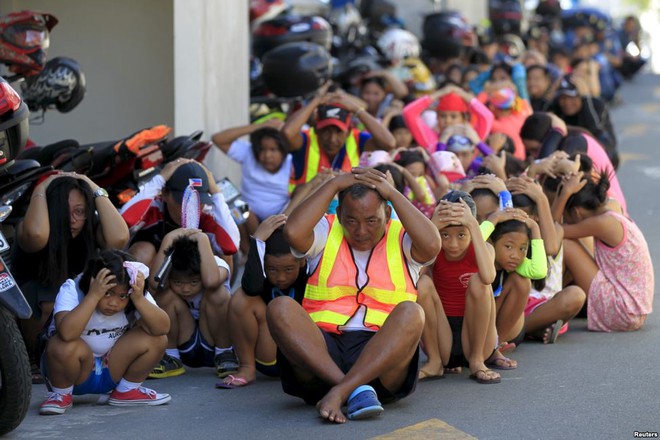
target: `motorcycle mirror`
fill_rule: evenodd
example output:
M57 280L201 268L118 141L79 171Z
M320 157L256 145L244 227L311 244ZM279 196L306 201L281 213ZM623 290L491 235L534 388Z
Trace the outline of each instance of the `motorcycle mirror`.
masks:
M2 223L11 213L13 208L11 207L13 206L0 206L0 223Z

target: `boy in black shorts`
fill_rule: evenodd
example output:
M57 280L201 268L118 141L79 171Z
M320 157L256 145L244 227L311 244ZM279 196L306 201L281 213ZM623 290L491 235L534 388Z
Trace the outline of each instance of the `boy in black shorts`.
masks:
M279 366L276 360L277 347L269 332L266 320L266 306L273 299L280 296L288 296L301 304L308 278L307 269L304 258L297 258L292 255L288 242L284 236L282 228L288 217L282 213L266 218L259 226L250 240L250 247L240 289L236 291L232 297L229 308L229 320L232 340L240 360L240 365L237 373L226 377L217 387L229 389L244 386L256 380L256 370L270 377L279 376Z
M167 312L171 322L166 353L161 361L150 374L149 378L163 378L177 376L185 373L184 365L195 368L200 367L215 367L217 375L222 378L237 371L238 363L229 338L229 328L227 316L230 296L226 282L229 276L229 268L223 260L215 256L212 251L209 236L200 230L179 228L166 235L151 267L151 273L156 275L167 255L171 254L171 268L163 289L159 291L153 277L150 278L158 305Z

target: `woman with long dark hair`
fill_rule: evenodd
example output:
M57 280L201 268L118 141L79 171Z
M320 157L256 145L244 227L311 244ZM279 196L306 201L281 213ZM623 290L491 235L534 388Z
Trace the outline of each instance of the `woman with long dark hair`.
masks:
M97 255L98 249L124 249L129 239L128 227L109 199L106 192L86 176L73 173L53 174L39 184L33 192L27 212L17 229L16 243L12 257L12 272L32 308L33 317L20 323L29 352L33 356L37 337L51 313L55 298L62 283L82 272L87 261Z

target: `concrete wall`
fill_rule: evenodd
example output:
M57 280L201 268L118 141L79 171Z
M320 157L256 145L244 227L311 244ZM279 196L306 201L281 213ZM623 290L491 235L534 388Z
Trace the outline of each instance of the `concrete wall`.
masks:
M188 133L198 129L204 129L206 139L219 130L249 122L249 63L248 2L243 0L174 0L175 108L175 125L178 133ZM212 169L217 177L229 176L235 184L239 184L240 168L216 148L206 162Z
M69 113L47 112L45 122L41 125L31 124L31 137L38 143L44 144L67 138L74 138L82 142L117 139L150 125L165 124L172 126L174 122L173 13L172 2L157 0L60 0L56 1L38 0L1 0L0 13L28 9L52 13L60 20L52 32L48 58L63 55L76 59L80 64L86 76L87 94L79 106Z

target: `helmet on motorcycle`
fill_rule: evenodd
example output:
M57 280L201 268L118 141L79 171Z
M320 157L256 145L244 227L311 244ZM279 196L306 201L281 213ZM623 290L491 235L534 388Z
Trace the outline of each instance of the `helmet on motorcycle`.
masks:
M392 62L396 62L408 58L418 58L420 54L420 46L419 41L415 35L408 31L396 28L387 30L378 40L377 45L379 49L388 60Z
M367 20L370 31L374 33L374 35L378 35L392 27L403 27L403 23L398 17L396 5L388 0L363 0L359 2L361 15Z
M333 81L338 84L344 89L349 89L354 86L359 80L363 78L366 73L373 71L378 71L384 69L383 61L379 55L362 55L351 59L346 62L339 63L333 71Z
M84 75L81 71L79 65L75 60L65 57L57 57L47 62L44 68L38 75L27 78L23 91L24 100L32 111L55 107L59 112L64 113L71 111L81 102L86 92Z
M179 136L169 140L165 140L160 143L160 149L164 158L164 162L170 162L177 158L185 158L194 159L200 162L204 159L198 156L202 151L205 156L204 148L208 146L209 150L211 146L207 141L202 141L201 139L203 132L199 130L189 135Z
M280 97L291 97L306 96L314 92L330 78L331 72L331 57L327 50L317 44L304 42L300 43L289 43L270 50L263 58L263 78L267 87L271 92Z
M46 61L46 50L49 45L49 31L59 22L53 15L30 11L11 12L0 18L0 62L9 66L11 73L28 76L38 73L43 67Z
M525 45L523 41L519 36L512 34L507 34L502 37L500 43L500 48L503 53L514 59L516 59L522 55L526 49Z
M286 5L284 0L251 0L249 9L250 23L253 27L264 21L269 20L274 18L286 9Z
M410 72L412 85L412 90L415 97L419 97L423 95L432 93L436 87L436 83L432 74L426 65L420 59L406 59L403 64Z
M333 35L331 25L323 18L319 16L306 16L284 15L274 19L262 22L253 32L253 42L252 47L254 56L261 57L267 52L272 49L287 43L298 42L309 42L318 44L327 50L330 50Z
M0 167L12 160L21 152L24 147L28 137L28 120L29 110L16 91L11 87L7 81L0 77Z
M422 46L431 56L443 59L453 58L459 56L463 47L471 37L472 31L461 13L456 11L446 11L429 14L425 17L423 25L423 36Z
M522 6L519 0L489 0L489 18L493 31L498 37L507 34L511 34L520 35L520 26L523 15Z
M542 17L543 21L557 20L561 17L562 9L560 0L541 0L537 6L535 11L536 15Z

